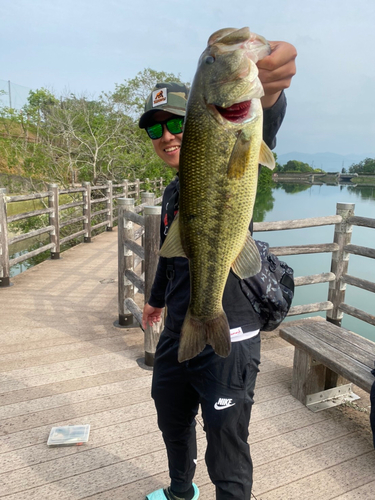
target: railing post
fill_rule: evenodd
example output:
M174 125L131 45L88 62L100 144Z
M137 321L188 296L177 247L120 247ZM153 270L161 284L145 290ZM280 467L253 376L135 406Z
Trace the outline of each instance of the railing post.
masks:
M149 298L159 259L158 254L160 246L160 228L161 206L146 206L144 209L145 231L144 250L145 248L145 292L144 297L146 303ZM152 326L147 326L144 337L145 351L145 364L153 367L156 348L163 326L163 320Z
M141 195L141 204L144 204L148 206L154 206L155 204L155 197L154 193L148 192L142 192ZM142 260L141 265L141 273L143 274L145 271L145 260ZM143 234L142 237L142 245L145 249L145 234Z
M123 190L124 198L128 198L128 180L125 180L123 186Z
M126 270L133 270L134 266L134 256L132 251L125 247L125 240L134 240L134 232L133 223L125 218L125 212L128 211L134 212L134 198L119 198L118 201L118 302L119 318L118 322L120 326L133 326L133 316L129 310L125 308L124 302L126 298L130 298L134 300L134 287L131 281L126 278L125 273Z
M140 196L140 180L138 179L137 178L135 182L136 184L136 198L135 196L136 201L138 201Z
M154 206L155 194L151 192L142 192L141 195L141 204L146 204L149 206Z
M10 276L9 253L8 238L7 219L6 194L6 188L0 188L0 288L10 286Z
M352 234L352 225L347 222L348 218L354 215L355 204L349 203L337 203L336 210L336 214L342 216L342 222L335 225L334 242L338 244L339 248L338 250L332 253L331 272L335 274L336 280L329 283L328 301L332 302L333 306L333 310L327 311L326 319L336 325L341 327L341 321L343 317L343 313L339 309L340 304L344 302L346 288L346 284L341 279L343 275L347 273L349 261L349 253L344 251L344 247L350 243Z
M108 211L108 225L106 226L106 230L108 231L112 231L113 229L113 182L108 180L108 184L106 190L106 194L107 198L106 207Z
M49 225L54 226L54 229L52 233L50 233L50 243L53 243L54 245L53 249L51 249L51 259L56 260L60 258L60 240L59 217L59 190L57 184L49 184L48 189L50 193L48 199L48 206L54 210L49 214Z
M83 182L82 185L85 189L83 193L83 203L84 201L83 210L83 214L86 218L83 224L83 228L86 232L84 236L84 243L91 243L91 186L90 182Z

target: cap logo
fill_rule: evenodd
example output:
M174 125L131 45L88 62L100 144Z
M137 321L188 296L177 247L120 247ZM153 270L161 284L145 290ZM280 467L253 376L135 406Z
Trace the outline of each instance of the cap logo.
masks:
M153 107L156 107L167 103L167 88L161 88L163 89L158 89L154 91L153 90L152 97Z

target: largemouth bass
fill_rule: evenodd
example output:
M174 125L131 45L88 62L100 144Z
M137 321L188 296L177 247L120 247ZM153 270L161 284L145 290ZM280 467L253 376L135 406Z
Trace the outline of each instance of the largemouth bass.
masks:
M179 210L160 252L163 257L187 257L189 261L191 288L190 304L182 327L178 357L180 362L193 358L209 343L218 355L226 357L231 351L230 330L227 319L222 307L222 298L230 267L241 278L249 277L260 272L260 256L249 230L256 195L259 163L274 169L274 156L262 139L262 127L263 117L260 99L264 93L258 76L257 61L270 53L270 46L264 38L250 32L248 28L237 29L229 28L215 32L209 39L207 47L200 58L188 100L180 158L180 195Z

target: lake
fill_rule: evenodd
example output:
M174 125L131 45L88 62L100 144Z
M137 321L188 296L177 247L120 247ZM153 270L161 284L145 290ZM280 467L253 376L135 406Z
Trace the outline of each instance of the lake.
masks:
M336 202L355 203L355 215L364 217L375 218L375 187L369 186L325 185L287 184L279 184L269 193L260 195L254 215L256 221L272 221L298 219L332 215L336 215ZM272 246L300 245L310 243L333 243L334 225L321 227L272 232L255 232L255 238L266 241ZM314 254L280 257L294 269L296 277L330 271L331 254ZM293 305L297 305L325 301L328 296L328 283L297 287ZM347 284L345 302L368 313L373 315L375 301L374 294ZM375 282L375 260L355 255L350 255L348 273L359 278ZM375 341L375 327L345 314L341 325L356 332L365 337ZM375 229L353 226L352 244L375 248ZM308 314L310 315L321 315L325 317L325 312Z

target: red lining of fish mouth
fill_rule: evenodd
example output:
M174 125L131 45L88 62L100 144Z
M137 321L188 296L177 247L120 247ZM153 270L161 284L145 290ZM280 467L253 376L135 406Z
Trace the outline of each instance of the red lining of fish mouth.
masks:
M247 101L244 101L233 105L229 107L225 108L219 106L215 106L217 110L221 115L224 118L228 121L235 122L239 122L246 118L247 114L248 115L251 104L251 100Z

